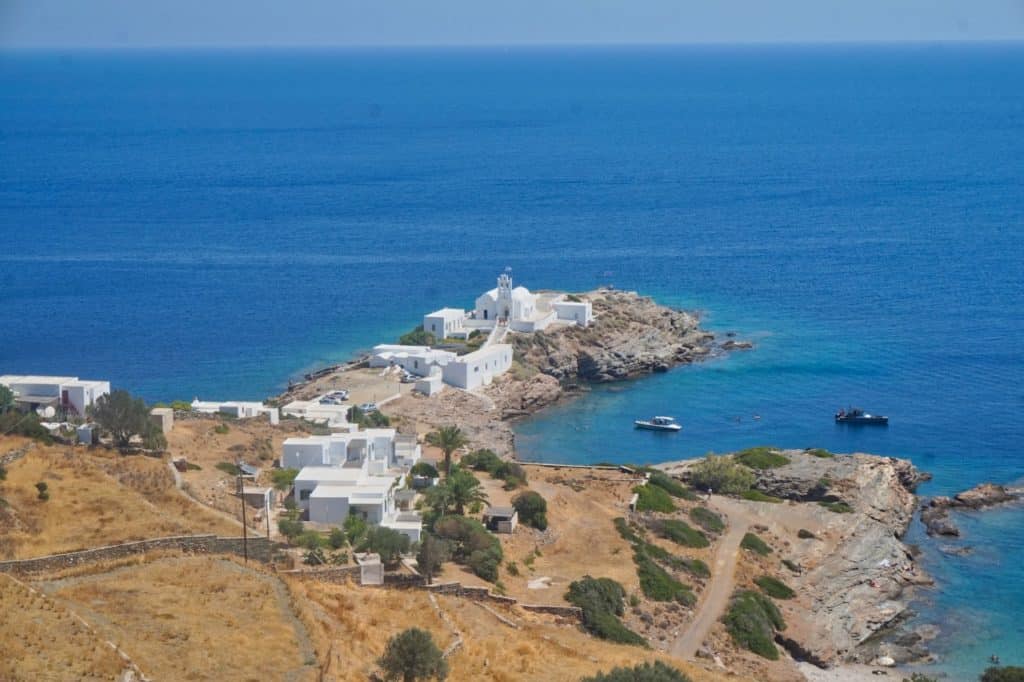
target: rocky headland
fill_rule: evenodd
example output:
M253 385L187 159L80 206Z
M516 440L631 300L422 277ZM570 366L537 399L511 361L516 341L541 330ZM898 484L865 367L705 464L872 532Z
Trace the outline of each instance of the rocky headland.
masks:
M950 517L950 511L973 511L1020 500L1024 494L1022 491L991 483L983 483L951 497L943 496L933 497L921 506L921 520L929 535L950 536L955 537L960 535L959 529Z

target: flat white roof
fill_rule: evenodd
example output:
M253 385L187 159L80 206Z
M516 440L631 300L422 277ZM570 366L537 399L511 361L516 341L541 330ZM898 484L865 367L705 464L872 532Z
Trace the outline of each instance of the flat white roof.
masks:
M321 484L332 484L351 485L365 476L362 469L347 469L340 467L318 466L308 466L301 469L294 481L315 482Z
M459 356L455 362L470 362L481 359L487 358L505 351L511 352L512 348L511 344L494 344L481 348L465 355Z
M58 376L26 375L0 375L0 383L4 384L15 383L42 384L64 384L78 381L78 377Z
M426 315L429 317L441 317L464 316L466 313L464 309L447 307L445 307Z

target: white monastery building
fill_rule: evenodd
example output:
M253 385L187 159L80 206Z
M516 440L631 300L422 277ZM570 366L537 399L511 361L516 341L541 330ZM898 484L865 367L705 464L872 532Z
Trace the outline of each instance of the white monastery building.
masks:
M14 393L15 402L31 409L37 409L49 407L61 408L84 418L87 408L93 405L99 397L110 393L110 385L109 381L81 380L76 377L21 375L1 375L0 385L4 385Z
M453 352L435 349L425 346L412 346L383 344L374 347L368 365L373 368L400 366L406 371L417 376L425 377L435 373L434 368L438 368L438 372L446 365L457 358L457 354Z
M450 385L467 390L471 390L491 383L494 377L504 373L511 367L513 354L512 346L508 344L493 344L459 357L444 366L442 375L444 382Z

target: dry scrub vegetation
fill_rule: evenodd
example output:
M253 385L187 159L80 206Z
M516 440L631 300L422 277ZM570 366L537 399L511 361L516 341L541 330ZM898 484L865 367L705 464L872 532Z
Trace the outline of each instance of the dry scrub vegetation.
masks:
M105 638L118 643L148 677L169 680L316 680L316 656L301 624L295 617L287 588L274 576L244 566L234 560L209 557L165 558L103 573L38 583L46 592L84 617ZM64 651L63 640L45 637L45 654Z
M0 496L6 501L0 504L0 558L26 558L154 537L201 533L238 534L238 527L195 504L175 489L173 476L165 461L138 455L126 456L100 448L36 445L26 456L8 466L6 481L0 482ZM23 445L24 439L0 437L0 452L7 452ZM38 482L46 482L49 500L40 500L36 486Z

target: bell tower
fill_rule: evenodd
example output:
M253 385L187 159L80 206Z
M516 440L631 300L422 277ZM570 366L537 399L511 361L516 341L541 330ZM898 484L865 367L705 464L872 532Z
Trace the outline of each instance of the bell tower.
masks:
M512 272L510 267L506 267L504 272L497 278L497 316L506 320L510 319L513 311L512 290Z

